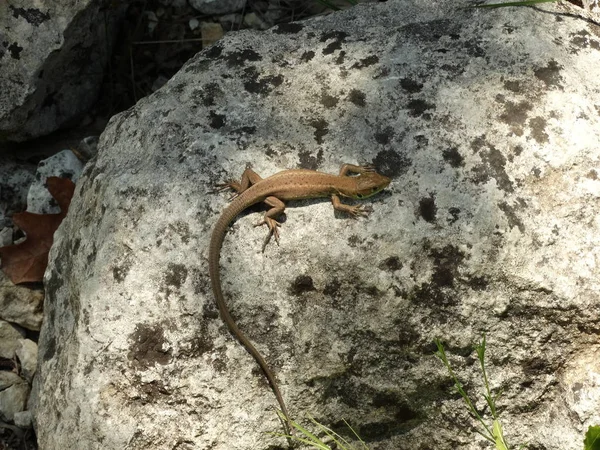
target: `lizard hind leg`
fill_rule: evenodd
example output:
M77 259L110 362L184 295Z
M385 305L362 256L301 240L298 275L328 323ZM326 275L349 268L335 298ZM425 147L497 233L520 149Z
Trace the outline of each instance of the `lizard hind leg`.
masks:
M265 213L263 220L262 220L254 226L268 225L269 230L262 247L262 253L264 251L271 238L274 237L277 244L279 244L279 232L278 228L281 225L275 218L284 212L285 208L285 203L273 196L269 196L263 202L272 207Z

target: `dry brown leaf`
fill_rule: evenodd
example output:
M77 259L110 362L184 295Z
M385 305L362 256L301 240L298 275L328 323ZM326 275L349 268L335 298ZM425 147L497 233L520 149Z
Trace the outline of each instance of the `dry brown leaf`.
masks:
M74 192L75 184L68 178L49 177L46 182L47 187L52 196L56 199L61 210L59 214L37 214L26 212L18 213L13 215L13 223L26 233L26 240L18 244L0 247L1 268L14 284L30 282L41 282L48 262L48 254L53 242L54 233L68 212L69 205Z

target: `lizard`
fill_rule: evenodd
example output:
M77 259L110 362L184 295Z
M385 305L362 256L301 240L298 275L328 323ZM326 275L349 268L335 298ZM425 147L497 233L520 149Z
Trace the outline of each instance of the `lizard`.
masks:
M279 245L279 230L280 224L276 219L285 209L284 201L314 198L330 197L335 210L342 211L354 218L367 215L367 211L360 205L348 205L341 202L340 196L356 199L363 199L373 196L388 186L391 181L388 177L379 174L370 166L359 166L348 164L343 164L338 175L304 169L285 170L263 179L250 168L245 169L239 182L232 180L216 186L220 190L231 189L235 192L231 202L222 212L213 229L209 246L208 261L211 284L214 296L221 318L233 336L245 347L261 368L267 379L286 420L286 432L293 430L290 416L273 373L265 359L248 338L239 328L230 313L224 298L220 276L220 255L227 229L239 214L254 204L263 202L270 207L260 222L254 226L267 225L269 231L262 247L263 253L272 236Z

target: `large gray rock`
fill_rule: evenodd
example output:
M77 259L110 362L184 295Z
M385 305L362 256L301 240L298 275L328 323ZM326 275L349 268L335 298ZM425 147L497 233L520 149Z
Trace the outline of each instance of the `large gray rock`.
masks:
M4 140L21 141L48 134L80 117L95 101L115 37L115 23L123 8L115 4L107 8L102 2L90 0L75 1L67 0L53 0L35 3L29 0L0 1L0 151Z
M239 219L226 239L221 263L224 288L234 316L272 365L292 415L301 420L308 412L337 430L345 417L372 449L479 449L485 447L442 365L434 356L433 338L442 337L456 371L474 397L481 388L479 369L471 347L487 332L491 386L504 392L499 404L508 440L529 443L529 449L580 450L586 426L600 423L600 280L599 77L592 76L600 59L600 30L567 6L551 4L533 9L468 10L454 0L432 2L404 0L357 8L307 22L280 26L269 31L231 34L193 59L164 88L113 119L101 138L99 155L83 172L67 218L57 233L46 278L47 296L34 401L37 436L43 449L157 449L162 448L263 449L286 445L284 440L265 433L280 430L274 397L254 361L229 334L217 314L206 270L210 230L226 203L225 196L209 193L215 183L238 176L249 161L259 174L268 175L293 166L335 172L342 162L371 162L394 180L388 191L369 201L373 211L368 220L352 221L333 213L329 202L307 201L288 211L280 245L260 252L265 230L251 226L260 219L255 211Z

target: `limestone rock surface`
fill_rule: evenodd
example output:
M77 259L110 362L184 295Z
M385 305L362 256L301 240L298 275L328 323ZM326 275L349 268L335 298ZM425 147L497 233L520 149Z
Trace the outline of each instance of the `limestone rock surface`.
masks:
M83 171L68 216L57 233L45 282L47 291L34 395L35 426L42 449L272 449L285 447L285 440L265 433L280 430L274 397L254 361L230 335L218 316L206 271L210 230L227 203L225 196L211 193L214 184L240 175L248 162L263 177L294 166L336 173L341 163L371 163L394 180L387 191L367 201L373 211L368 219L353 221L334 213L327 201L302 201L287 210L280 243L260 252L265 230L252 227L260 218L257 207L238 219L227 235L221 258L223 286L233 315L273 368L292 416L301 420L307 413L340 432L345 418L373 450L480 449L487 445L477 433L442 364L433 356L435 338L441 338L456 372L474 398L481 389L479 367L472 348L486 332L488 347L487 364L492 388L504 392L499 403L507 439L540 450L581 450L586 427L600 423L600 188L598 143L600 139L600 77L593 76L600 60L600 28L578 17L574 6L553 4L530 8L474 10L455 0L406 0L367 5L305 22L278 26L266 32L235 32L199 54L160 90L113 119L99 141L99 154Z

